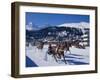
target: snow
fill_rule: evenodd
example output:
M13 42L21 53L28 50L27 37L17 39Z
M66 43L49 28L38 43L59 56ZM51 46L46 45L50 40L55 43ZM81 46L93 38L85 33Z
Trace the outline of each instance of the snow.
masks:
M89 28L90 27L89 23L85 22L82 22L78 23L65 23L57 26L60 26L58 27L64 26L68 27L81 28L81 29L85 28Z
M67 63L66 65L63 61L63 59L58 59L58 62L56 62L54 58L53 59L52 55L46 54L47 53L48 45L45 45L43 49L44 50L40 50L35 47L37 46L31 46L31 45L28 47L26 47L26 56L29 58L39 66L55 66L70 65L76 65L80 63L81 64L89 64L89 47L86 47L86 49L80 49L73 47L70 48L70 52L66 52L64 53L66 58L65 58L67 62ZM71 51L71 55L70 53Z
M88 36L88 34L85 34L82 36L83 38Z
M59 33L59 36L63 36L62 37L67 35L66 31L63 31Z
M84 42L86 40L88 40L88 38L84 38Z
M88 43L89 42L84 42L84 45L87 45Z

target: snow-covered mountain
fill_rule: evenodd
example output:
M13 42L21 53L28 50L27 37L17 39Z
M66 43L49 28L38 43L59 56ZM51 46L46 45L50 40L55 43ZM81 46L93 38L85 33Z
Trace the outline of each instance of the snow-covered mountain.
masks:
M48 40L49 41L54 40L59 41L57 40L61 41L69 39L76 39L81 37L79 36L82 36L86 34L87 34L88 37L89 35L89 27L90 29L89 23L85 22L81 22L79 23L66 23L56 26L49 26L41 27L43 28L33 25L31 24L33 23L28 24L26 27L26 39L27 41L31 41L32 40L33 42L33 38L35 40Z
M65 23L57 26L59 27L63 27L61 26L68 27L79 28L84 29L85 28L89 28L90 26L91 25L87 22L81 22L79 23Z

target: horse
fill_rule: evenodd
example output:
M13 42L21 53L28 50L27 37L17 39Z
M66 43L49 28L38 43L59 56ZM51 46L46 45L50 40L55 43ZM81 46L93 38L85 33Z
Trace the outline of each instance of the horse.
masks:
M72 42L70 41L66 41L68 42L64 42L66 52L68 52L69 51L71 55L70 47L72 47Z
M48 54L51 55L52 54L57 63L59 61L56 59L60 58L59 59L63 58L66 65L67 63L65 59L64 53L65 47L64 45L58 44L56 46L52 46L50 43L48 49Z
M85 49L85 45L84 44L80 44L81 41L77 40L73 41L72 45L76 47L77 48L81 49Z
M44 44L45 43L41 42L37 45L37 48L42 50L44 46Z

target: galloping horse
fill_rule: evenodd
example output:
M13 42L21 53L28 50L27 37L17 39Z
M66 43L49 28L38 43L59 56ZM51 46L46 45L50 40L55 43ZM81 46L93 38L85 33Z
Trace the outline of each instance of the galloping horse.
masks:
M68 52L69 51L71 55L70 47L72 47L72 42L70 41L66 41L68 42L64 42L66 52Z
M85 49L84 43L83 45L79 43L81 42L78 40L75 41L73 41L72 44L74 46L77 48L81 49Z
M69 51L71 55L70 47L75 46L75 47L81 49L79 48L84 49L85 49L85 46L80 44L80 41L78 40L74 40L76 41L68 41L60 43L59 43L54 46L51 44L49 44L48 51L47 53L50 55L54 55L53 56L57 63L59 61L56 59L60 59L63 58L65 63L66 64L67 64L64 53L65 50L66 52Z
M45 43L41 42L37 45L37 48L42 50L44 46L44 44Z
M59 59L63 58L66 65L67 63L65 59L64 53L65 47L65 45L61 44L57 44L56 46L52 46L50 43L48 49L48 54L52 54L53 56L56 61L57 63L58 61L57 62L58 57Z

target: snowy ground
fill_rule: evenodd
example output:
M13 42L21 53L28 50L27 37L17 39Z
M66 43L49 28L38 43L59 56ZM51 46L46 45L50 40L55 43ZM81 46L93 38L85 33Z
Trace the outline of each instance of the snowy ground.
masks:
M73 47L70 48L71 54L69 52L65 53L67 52L64 53L66 58L67 64L64 63L63 59L59 59L57 63L54 58L53 59L52 55L50 55L46 54L48 47L48 45L45 45L43 49L44 50L40 50L38 49L34 46L32 46L26 47L26 56L34 63L38 66L55 66L70 65L82 65L89 64L89 47L86 47L86 49L80 49Z

